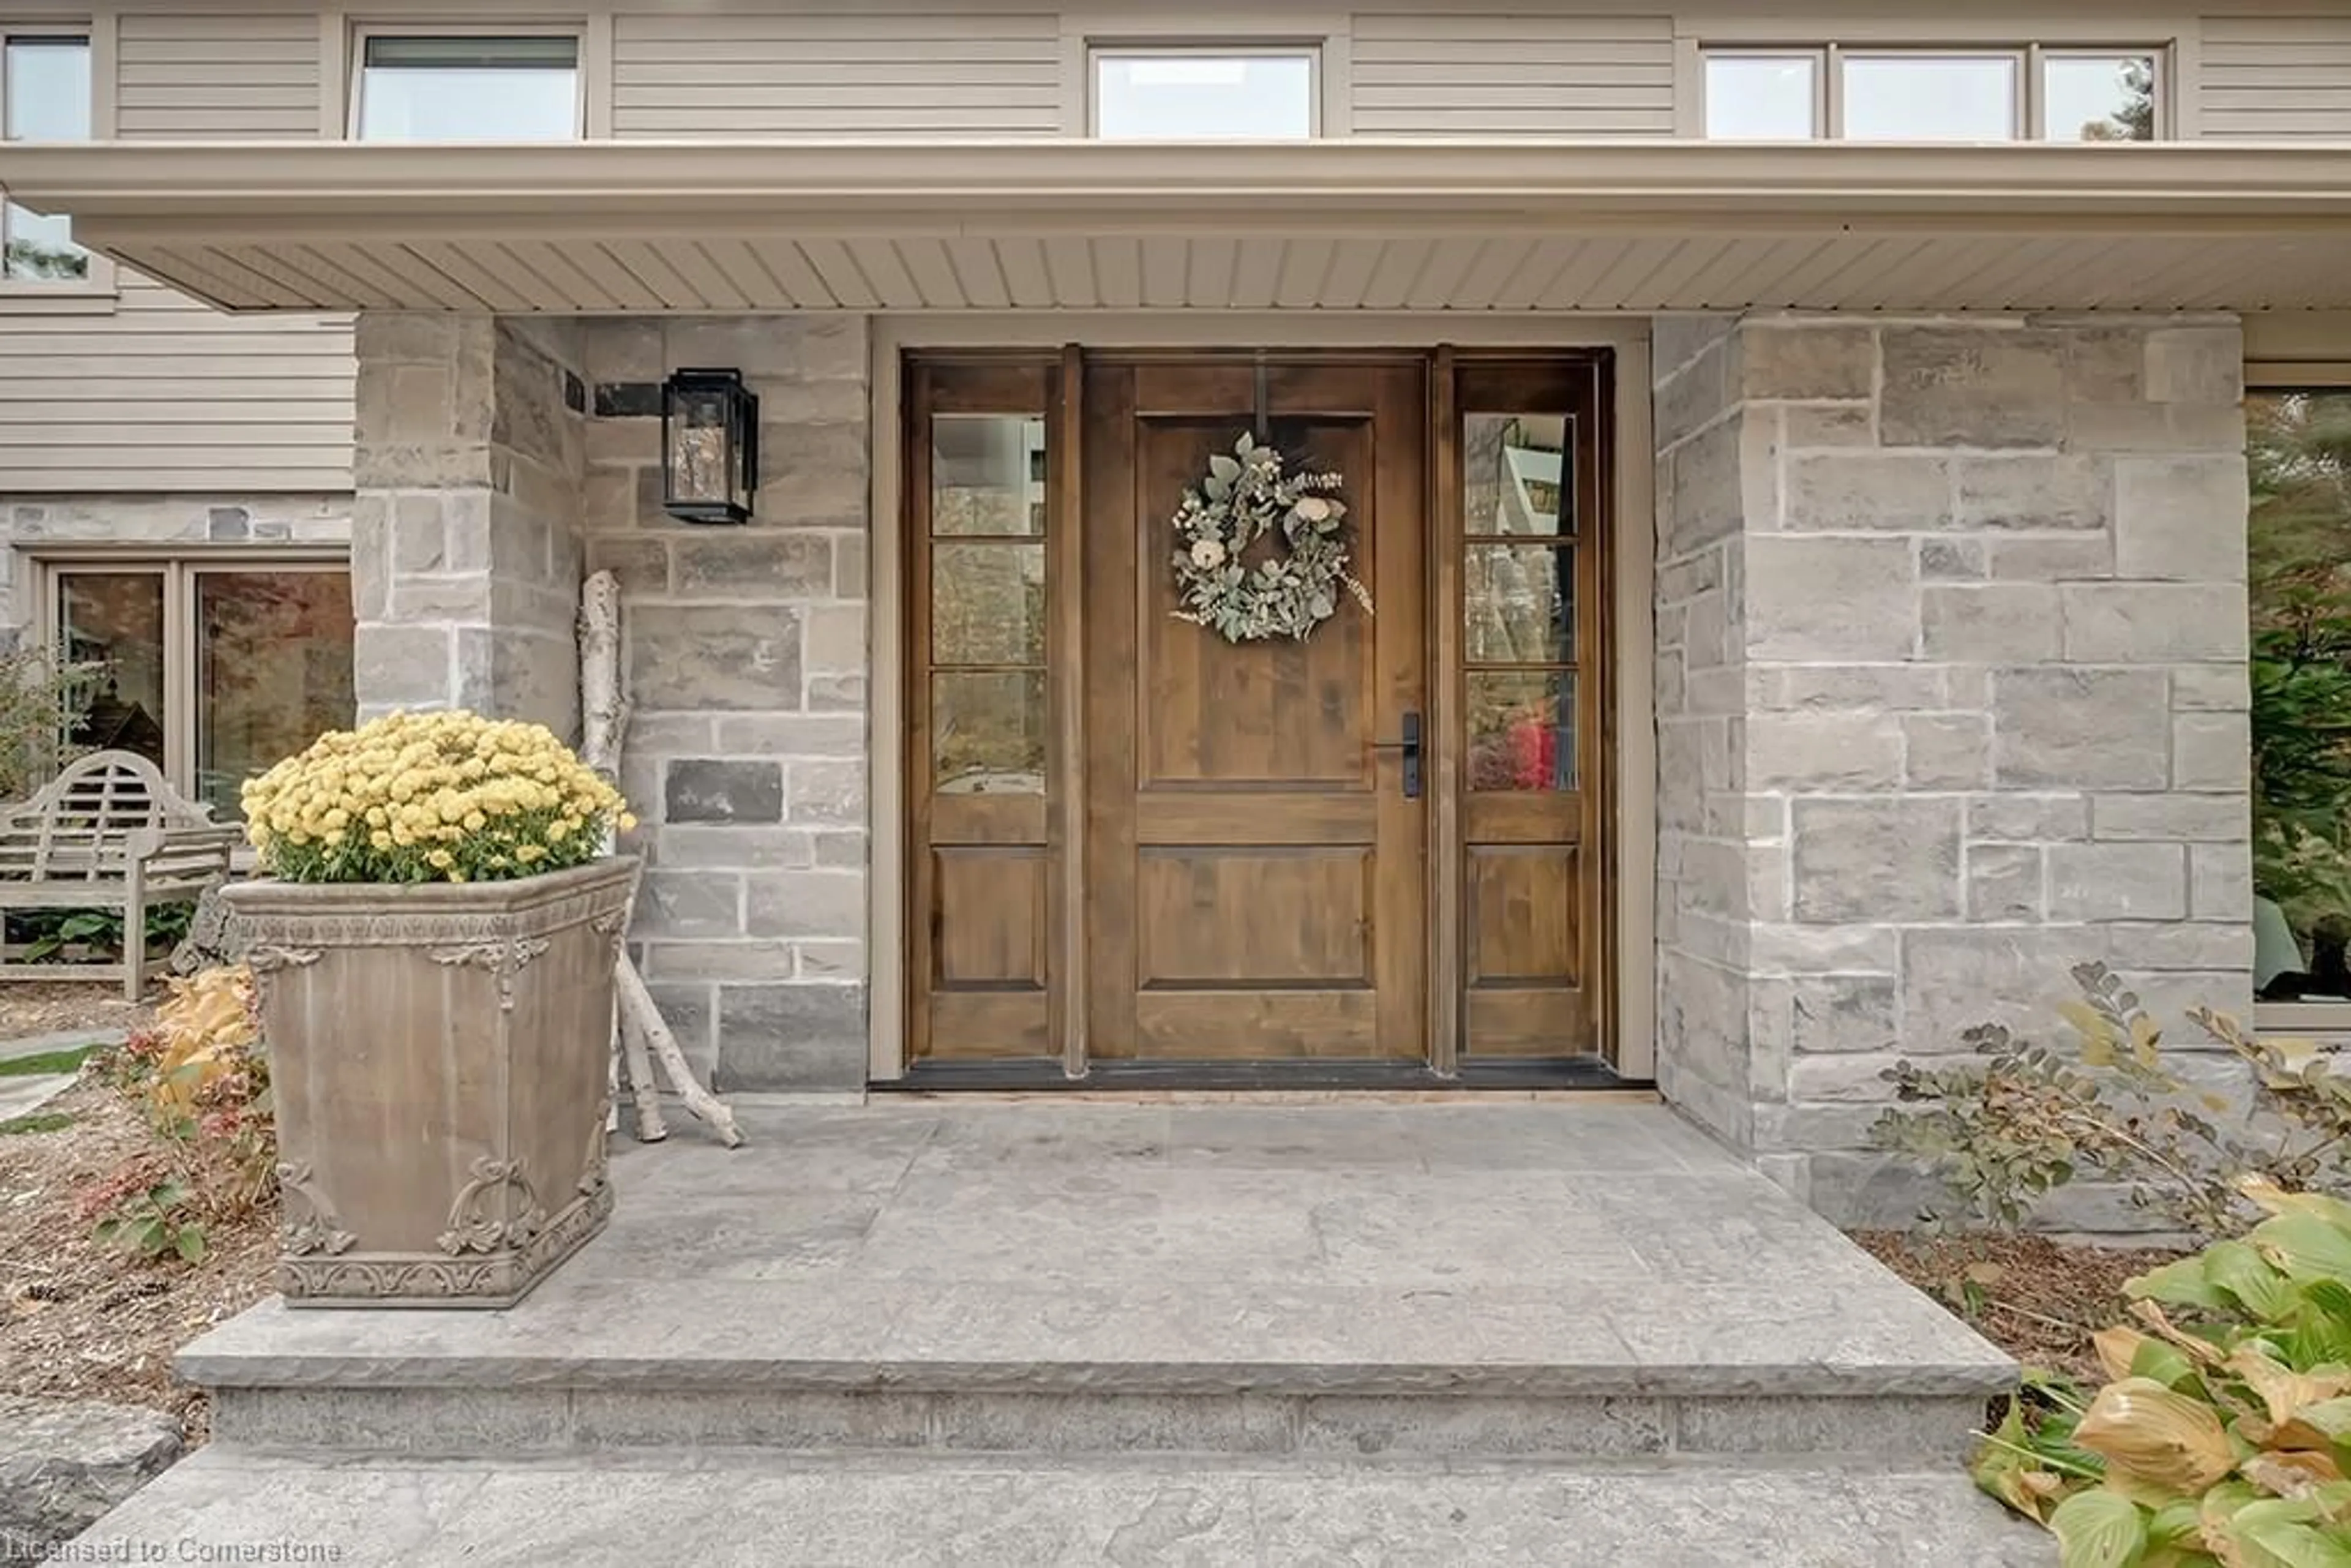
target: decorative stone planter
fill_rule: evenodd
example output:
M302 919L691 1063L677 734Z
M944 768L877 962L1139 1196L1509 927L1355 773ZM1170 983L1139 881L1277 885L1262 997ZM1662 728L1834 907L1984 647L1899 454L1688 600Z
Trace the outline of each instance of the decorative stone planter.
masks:
M616 857L563 872L508 882L405 885L242 883L225 889L236 939L255 974L278 1124L283 1216L277 1283L287 1304L496 1308L512 1305L606 1223L612 1205L604 1160L614 969L635 870L634 861Z

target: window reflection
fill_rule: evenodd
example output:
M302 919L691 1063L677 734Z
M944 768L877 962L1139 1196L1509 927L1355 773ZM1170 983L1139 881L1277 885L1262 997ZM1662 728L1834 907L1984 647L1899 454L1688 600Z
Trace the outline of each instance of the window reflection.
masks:
M60 652L66 662L99 666L89 706L68 738L79 750L115 749L134 753L162 768L166 759L165 733L166 655L164 578L160 572L74 572L61 579L59 596Z
M242 783L304 747L327 730L350 727L355 719L350 577L341 571L207 571L196 577L198 703L196 712L196 792L221 821L240 820Z
M2156 139L2156 62L2147 56L2055 56L2043 60L2043 139L2054 141L2147 141Z
M2351 1001L2351 391L2254 393L2246 400L2251 498L2249 576L2255 907L2255 984L2263 1000Z

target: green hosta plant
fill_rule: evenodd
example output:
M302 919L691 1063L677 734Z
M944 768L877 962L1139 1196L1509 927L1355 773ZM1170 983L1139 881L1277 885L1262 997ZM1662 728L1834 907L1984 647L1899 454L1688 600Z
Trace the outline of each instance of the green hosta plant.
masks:
M2059 1380L2034 1377L1978 1449L1971 1469L1980 1487L2057 1535L2064 1568L2351 1568L2351 1203L2324 1194L2295 1194L2256 1177L2241 1184L2241 1197L2266 1217L2241 1240L2228 1240L2128 1282L2136 1326L2115 1326L2096 1336L2098 1354L2110 1380L2092 1398Z
M2234 1234L2258 1216L2241 1193L2244 1179L2254 1176L2288 1190L2351 1186L2351 1077L2335 1071L2327 1054L2310 1042L2258 1039L2227 1016L2201 1008L2188 1015L2201 1031L2250 1069L2252 1115L2225 1120L2230 1103L2186 1082L2167 1065L2162 1031L2134 993L2105 965L2086 964L2071 971L2083 994L2060 1009L2076 1040L2070 1054L2019 1038L2002 1026L1980 1026L1963 1037L1975 1054L1942 1067L1900 1061L1885 1072L1898 1102L1872 1129L1876 1143L1934 1170L1980 1224L2006 1229L2020 1226L2046 1194L2090 1171L2126 1183L2134 1200L2184 1230L2212 1239Z

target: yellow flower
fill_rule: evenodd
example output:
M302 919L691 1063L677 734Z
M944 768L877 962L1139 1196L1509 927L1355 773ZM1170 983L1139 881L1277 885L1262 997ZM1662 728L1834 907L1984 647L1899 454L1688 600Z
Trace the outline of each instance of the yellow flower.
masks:
M639 825L637 817L632 813L624 810L619 815L618 823L620 831L632 831Z
M437 849L429 852L426 858L428 863L438 869L447 870L455 865L455 855L447 849Z
M395 841L394 835L388 831L379 830L371 833L369 840L371 847L380 852L387 851L393 847Z
M486 819L481 811L477 810L467 812L462 820L462 826L469 831L480 832L486 825Z

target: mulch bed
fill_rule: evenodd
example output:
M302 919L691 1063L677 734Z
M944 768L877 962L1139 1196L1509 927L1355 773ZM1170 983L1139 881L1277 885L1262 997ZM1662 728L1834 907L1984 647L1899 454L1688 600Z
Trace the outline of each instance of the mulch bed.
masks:
M152 1016L152 1003L126 1001L115 981L66 982L29 981L0 983L0 1041L85 1029L94 1031L133 1030L143 1026Z
M0 1394L148 1406L178 1415L192 1447L208 1436L208 1402L201 1391L175 1381L170 1359L185 1343L274 1290L275 1213L267 1207L233 1225L206 1225L207 1255L198 1265L152 1260L92 1240L92 1221L76 1207L82 1192L154 1145L138 1106L104 1082L86 1079L43 1108L73 1119L58 1131L0 1134ZM52 1026L77 1028L87 1017Z
M1852 1238L1874 1256L2026 1365L2070 1375L2096 1384L2104 1379L2089 1336L2124 1319L2123 1281L2182 1255L2173 1250L2123 1249L2062 1244L2042 1237L1991 1235L1940 1238L1896 1232L1864 1232ZM1954 1284L1972 1263L1996 1266L2000 1275L1981 1285L1982 1308L1971 1313L1954 1295Z

